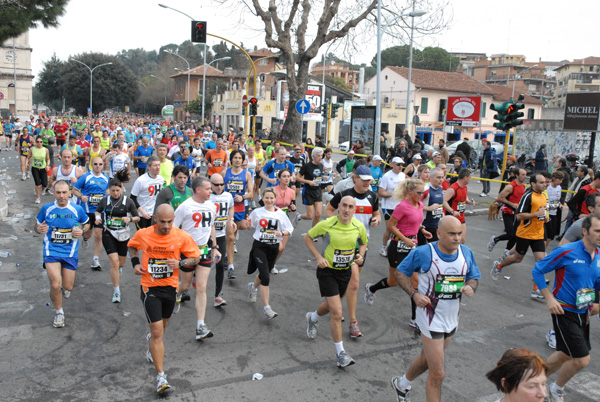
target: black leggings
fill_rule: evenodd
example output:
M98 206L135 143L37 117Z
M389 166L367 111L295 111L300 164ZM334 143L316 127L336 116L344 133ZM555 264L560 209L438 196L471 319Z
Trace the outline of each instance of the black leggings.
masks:
M215 280L216 278L215 298L218 297L221 292L224 279L224 271L226 267L225 264L225 257L226 243L227 235L221 236L216 238L219 251L223 253L220 259L215 264L216 271Z
M511 250L514 246L516 242L516 236L515 238L516 228L516 216L513 214L508 214L503 212L502 214L503 218L503 222L505 227L505 233L499 236L495 236L495 243L506 240L508 241L506 248L507 250Z
M254 273L258 269L259 273L259 277L262 286L269 286L270 278L270 271L274 266L279 250L279 244L266 244L259 242L261 241L254 240L252 248L250 253L247 272L249 275Z
M32 167L31 170L35 185L36 186L43 186L45 189L48 185L48 183L47 172L45 168L40 169L38 168Z

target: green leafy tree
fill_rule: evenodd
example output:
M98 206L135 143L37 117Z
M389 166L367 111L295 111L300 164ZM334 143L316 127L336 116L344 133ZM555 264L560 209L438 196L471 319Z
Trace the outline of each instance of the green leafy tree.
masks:
M439 47L427 47L422 50L413 48L413 68L441 71L450 71L453 65L455 70L458 65L459 58L453 56L444 49ZM408 67L409 63L409 45L389 47L381 52L381 67L392 66ZM371 65L376 68L376 54L371 61ZM375 74L371 75L372 78L376 73L375 69Z
M67 0L20 0L16 1L4 1L0 2L0 21L0 44L3 44L7 39L18 36L31 28L36 28L40 23L44 28L55 27L59 26L59 17L63 16L66 10Z
M38 77L38 80L35 86L39 93L41 103L42 102L52 109L57 110L62 107L63 91L62 92L61 79L64 68L64 63L54 54L51 59L45 62L44 63L42 70Z
M325 81L343 90L347 91L351 91L346 85L345 80L340 77L335 77L325 76Z

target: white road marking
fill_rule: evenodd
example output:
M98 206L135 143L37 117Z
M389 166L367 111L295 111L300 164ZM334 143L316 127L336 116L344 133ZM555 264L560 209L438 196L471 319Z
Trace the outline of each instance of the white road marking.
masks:
M577 392L593 400L600 401L600 376L587 371L584 371L577 374L567 383L566 388L572 392Z
M15 340L32 340L32 325L21 325L19 326L15 326L0 328L0 344L9 342Z
M0 282L0 292L12 292L21 290L21 281L15 280L12 281Z
M9 301L11 302L6 302L0 303L0 311L7 312L21 312L26 311L29 307L30 309L30 304L24 301Z

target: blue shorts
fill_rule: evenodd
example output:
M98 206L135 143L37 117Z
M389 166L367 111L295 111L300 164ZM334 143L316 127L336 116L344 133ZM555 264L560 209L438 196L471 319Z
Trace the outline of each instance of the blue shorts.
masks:
M43 259L43 268L46 269L45 264L48 263L61 263L62 268L72 270L74 271L77 270L78 264L78 257L63 257L45 256Z
M243 220L246 219L247 215L247 212L245 211L243 212L235 212L234 215L234 222L238 222Z

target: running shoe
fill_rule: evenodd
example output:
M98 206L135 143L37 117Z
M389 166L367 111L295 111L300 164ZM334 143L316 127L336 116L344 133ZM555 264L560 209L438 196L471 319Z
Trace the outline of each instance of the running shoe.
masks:
M249 284L248 282L249 300L250 302L255 303L257 298L258 289L255 288L252 282L250 282Z
M555 331L550 329L546 335L546 339L549 347L553 349L556 349L556 338Z
M238 253L238 250L236 245L234 242L234 253Z
M121 298L120 291L114 291L112 298L112 303L119 303L121 302Z
M349 328L350 337L353 338L362 337L363 335L359 328L357 321L355 321L350 323Z
M36 198L35 203L36 204L40 204L41 203L41 199L40 198Z
M162 393L171 388L167 380L167 376L166 374L160 375L161 374L157 375L157 393Z
M271 270L270 273L273 274L278 274L279 272L279 271L275 265Z
M231 280L235 279L236 278L235 273L235 267L231 266L229 267L228 268L228 279Z
M26 174L23 174L21 180L24 181L26 180Z
M30 176L30 172L28 170L26 174L26 179L28 179L32 176Z
M491 237L487 245L487 248L489 252L492 252L496 244L495 240L495 236L491 236Z
M265 306L264 313L265 315L268 320L270 320L278 316L278 315L279 314L272 310L270 306L266 307Z
M65 289L62 287L61 286L61 291L63 296L65 299L69 299L71 294L71 291L69 291Z
M306 312L307 330L307 335L309 339L315 339L317 335L317 322L312 321L311 318L312 312L308 312L307 314Z
M505 250L503 254L503 259L505 259L509 257L510 255L510 250Z
M100 271L102 270L101 265L100 265L98 260L94 260L91 265L91 269L96 271Z
M397 401L400 402L410 402L410 393L411 387L405 388L407 389L402 389L397 385L400 380L400 377L393 377L391 384L393 388L396 393Z
M545 299L540 290L539 289L531 292L531 298L535 300L543 300Z
M409 327L410 327L416 330L419 330L419 327L415 319L411 319L409 322Z
M355 362L349 355L348 356L344 350L337 355L337 366L341 368L344 368L349 366L355 364Z
M53 323L53 327L57 328L61 328L65 326L65 320L64 313L56 313Z
M386 246L382 246L380 251L380 255L384 257L387 257L387 248Z
M151 338L151 333L148 333L146 337L147 343L147 345L146 358L148 362L153 363L153 358L149 347L149 343Z
M186 291L182 293L181 298L181 302L189 301L191 300L191 296L190 296L188 291Z
M221 294L214 299L214 307L217 307L226 306L227 304L226 300L221 297Z
M204 323L205 324L201 324L200 328L197 328L195 338L196 336L196 340L201 340L212 337L214 335L212 331L208 329L207 325Z
M292 220L292 222L291 222L294 228L297 227L298 224L301 219L301 215L300 213L296 213L296 214Z
M551 386L556 384L554 383L549 387L550 389L549 396L551 402L564 402L564 391L562 390L557 390L553 391Z
M499 275L501 272L502 271L498 269L498 265L501 263L498 261L494 261L492 270L491 270L490 274L492 279L495 281L497 280Z
M480 197L485 197L487 194L484 192L483 191L480 195Z
M367 283L365 286L364 302L368 305L373 305L375 297L375 294L369 290L372 285L371 283Z
M42 196L46 196L47 194L47 189L45 188L44 187L41 193Z

